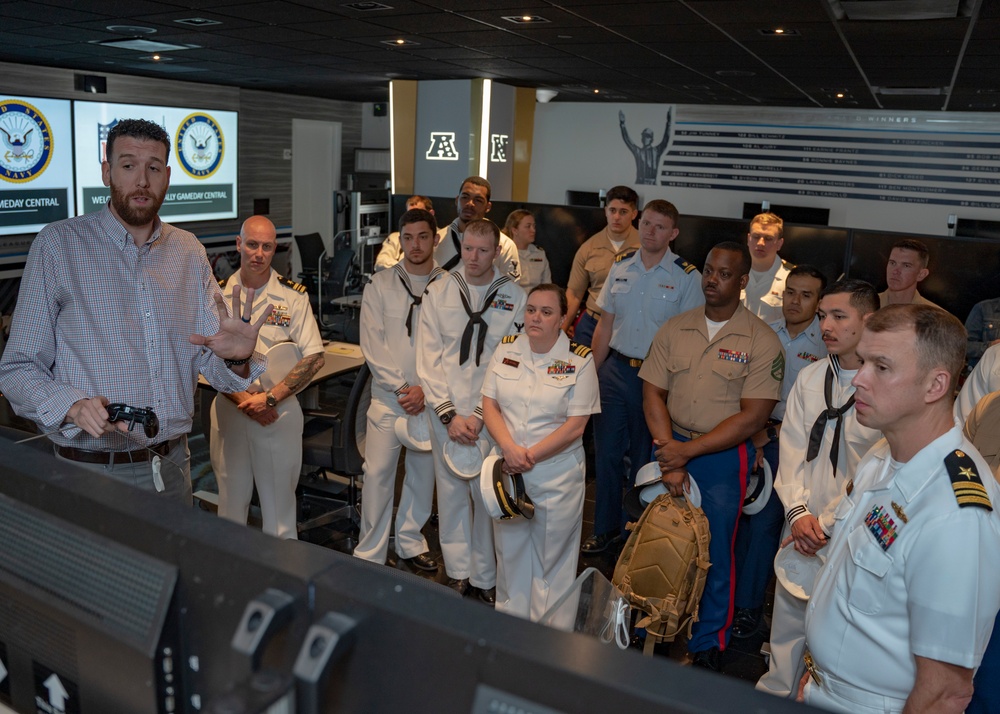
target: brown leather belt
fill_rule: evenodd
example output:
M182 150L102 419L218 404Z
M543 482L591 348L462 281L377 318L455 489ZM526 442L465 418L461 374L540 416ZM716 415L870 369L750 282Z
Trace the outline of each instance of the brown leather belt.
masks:
M586 308L585 311L589 316L595 320L599 320L601 315L600 313L589 308Z
M612 348L610 351L611 356L618 360L627 364L631 367L637 369L641 367L644 361L643 359L629 357Z
M150 461L151 454L166 456L182 437L179 437L141 449L126 452L94 451L80 449L66 446L56 445L55 450L58 455L68 460L85 463L116 465Z

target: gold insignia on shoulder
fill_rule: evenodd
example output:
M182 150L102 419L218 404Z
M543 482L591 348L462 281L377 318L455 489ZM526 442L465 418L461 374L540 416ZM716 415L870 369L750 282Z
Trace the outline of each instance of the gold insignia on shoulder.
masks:
M572 342L570 344L570 351L575 354L581 357L585 357L591 354L592 350L591 348L584 345Z
M515 342L519 335L514 333L513 335L508 335L503 337L501 341L502 344L510 344Z
M696 266L688 262L682 258L678 257L675 261L675 264L682 268L685 273L690 273L695 270L696 270Z
M300 293L305 293L307 289L305 286L298 283L288 278L282 276L278 276L278 282Z
M220 279L217 281L220 288L225 288L227 281L228 283L228 278L222 278L224 279Z
M632 257L636 253L635 249L630 251L628 251L621 253L617 254L615 258L615 263L619 263Z
M971 457L961 450L956 449L945 458L945 463L959 507L977 507L992 511L992 505L974 462Z
M908 518L903 509L899 504L892 500L891 505L897 516L901 519L904 524L908 522Z

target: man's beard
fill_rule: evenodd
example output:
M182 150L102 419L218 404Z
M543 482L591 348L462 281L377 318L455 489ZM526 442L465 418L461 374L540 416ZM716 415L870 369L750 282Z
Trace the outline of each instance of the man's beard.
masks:
M126 194L112 183L110 187L111 193L111 204L117 214L126 225L135 226L144 226L154 219L165 198L166 188L160 196L156 196L152 192L137 190L130 194ZM152 200L144 207L133 207L130 203L131 196L145 196Z

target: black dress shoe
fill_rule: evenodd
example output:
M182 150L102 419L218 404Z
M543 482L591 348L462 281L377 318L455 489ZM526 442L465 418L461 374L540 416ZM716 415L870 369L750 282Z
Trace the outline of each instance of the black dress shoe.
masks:
M428 572L436 572L439 566L437 561L426 553L422 553L410 558L401 558L400 560L412 568L415 569Z
M715 672L721 672L721 653L718 647L712 647L710 649L698 652L693 654L692 662L692 666L708 669Z
M738 639L745 639L757 634L760 622L760 617L762 613L762 608L737 608L734 615L733 623L731 629L731 636Z
M612 533L597 535L592 535L586 539L581 547L581 551L585 554L594 554L603 552L620 542L620 537Z
M495 606L496 602L496 586L487 589L477 588L479 600L484 603L491 606Z
M459 579L449 578L446 584L450 588L464 596L469 588L469 582L467 578Z

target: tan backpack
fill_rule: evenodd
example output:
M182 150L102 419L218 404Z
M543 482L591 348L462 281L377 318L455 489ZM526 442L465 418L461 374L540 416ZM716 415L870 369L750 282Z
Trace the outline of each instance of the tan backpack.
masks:
M649 504L638 521L627 525L631 533L616 564L612 581L632 607L645 613L635 625L648 631L643 653L651 656L656 642L671 642L685 628L689 629L698 618L698 608L710 566L709 553L710 534L708 520L701 508L693 508L684 497L674 498L668 493L659 496Z

